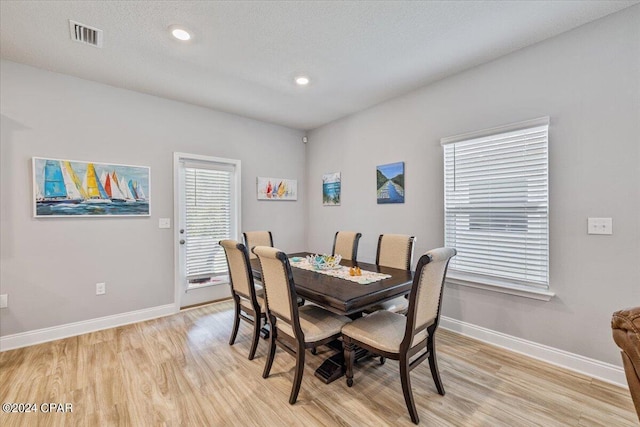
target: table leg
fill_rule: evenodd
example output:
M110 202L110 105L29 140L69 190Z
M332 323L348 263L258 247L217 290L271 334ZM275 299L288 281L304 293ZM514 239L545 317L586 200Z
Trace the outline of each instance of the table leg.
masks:
M328 384L338 379L344 375L345 371L345 362L342 341L336 340L326 344L331 348L338 351L337 352L325 360L315 371L315 376L326 384ZM356 348L355 359L357 361L369 355L367 351L361 348Z

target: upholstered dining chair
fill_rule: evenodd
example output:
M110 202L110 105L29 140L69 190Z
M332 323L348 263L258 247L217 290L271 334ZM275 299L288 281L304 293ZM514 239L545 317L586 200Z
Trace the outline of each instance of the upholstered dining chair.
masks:
M268 378L274 359L277 344L287 352L296 357L296 365L293 385L289 400L289 404L294 404L297 399L304 371L305 353L306 348L313 348L331 341L340 337L342 326L351 321L348 317L335 314L315 305L308 305L300 307L296 304L296 293L290 265L286 254L277 249L264 246L257 246L252 251L258 256L262 271L268 317L271 328L270 341L268 355L263 373L263 378Z
M445 391L438 371L434 336L439 323L443 287L449 261L457 252L452 248L439 248L427 252L419 260L410 293L408 314L404 315L385 310L381 310L347 324L342 329L346 367L346 377L349 388L353 385L353 371L355 346L394 360L399 360L400 376L405 402L412 420L416 425L419 421L411 387L410 372L427 358L436 388L440 395L444 395Z
M232 295L234 302L235 312L234 323L229 343L230 345L234 344L238 332L240 319L242 319L253 325L252 343L249 353L249 361L254 358L258 343L262 319L266 320L266 313L262 290L257 291L255 286L251 267L250 266L248 253L246 247L242 244L234 240L223 240L218 243L224 248L229 269Z
M411 268L415 239L413 236L394 234L384 234L379 236L376 257L376 264L380 266L401 269L409 271ZM371 307L365 311L369 313L379 310L388 310L397 313L405 314L408 309L408 299L402 296L381 303Z
M243 233L245 246L248 248L249 254L250 259L254 259L258 257L252 252L253 247L258 246L267 246L272 247L274 246L272 234L270 231L252 231Z
M354 261L357 261L358 244L362 234L358 232L344 231L339 231L335 233L332 251L332 255L341 255L342 259Z
M249 259L256 259L257 257L252 251L253 247L258 246L263 246L274 247L273 239L271 231L252 231L250 232L244 232L243 235L246 247L248 248L249 254ZM262 276L254 277L254 279L256 284L259 289L262 287ZM305 299L301 297L297 297L297 305L304 305Z

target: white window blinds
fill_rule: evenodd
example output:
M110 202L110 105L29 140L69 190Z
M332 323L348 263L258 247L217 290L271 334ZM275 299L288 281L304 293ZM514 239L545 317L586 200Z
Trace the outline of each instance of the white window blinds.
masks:
M495 279L499 282L548 289L548 261L549 253L548 230L548 117L479 133L463 135L441 140L444 147L445 213L445 246L456 247L458 254L449 262L452 273L460 272L466 276L484 281Z
M231 198L233 170L216 170L186 166L185 171L185 201L186 267L187 279L194 279L212 277L216 275L227 274L227 265L224 250L217 244L221 240L231 238L232 220Z

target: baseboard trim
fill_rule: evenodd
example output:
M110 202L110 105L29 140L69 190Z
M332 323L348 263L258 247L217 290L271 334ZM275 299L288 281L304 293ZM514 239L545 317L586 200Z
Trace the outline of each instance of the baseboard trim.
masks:
M138 322L166 316L177 312L175 305L173 303L165 305L159 306L113 315L77 322L20 333L0 337L0 352L47 342L69 337L125 325Z
M623 368L607 363L569 352L498 332L452 318L441 316L440 326L448 330L521 354L595 378L621 387L628 388Z

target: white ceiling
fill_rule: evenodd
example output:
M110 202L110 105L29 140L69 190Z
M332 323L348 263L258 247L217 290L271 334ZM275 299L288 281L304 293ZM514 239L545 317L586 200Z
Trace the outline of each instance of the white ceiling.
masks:
M392 1L370 2L304 1L223 2L203 1L2 1L0 5L0 51L2 58L115 86L237 114L298 129L312 129L453 74L538 42L630 6L639 1L439 1L417 2ZM70 40L68 19L104 30L104 49L99 49ZM184 44L171 38L167 29L172 24L181 24L194 34L193 40ZM308 87L295 87L293 76L306 73L312 80Z

